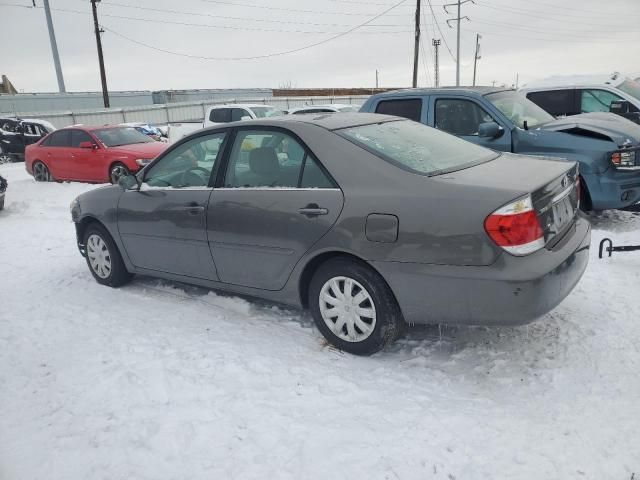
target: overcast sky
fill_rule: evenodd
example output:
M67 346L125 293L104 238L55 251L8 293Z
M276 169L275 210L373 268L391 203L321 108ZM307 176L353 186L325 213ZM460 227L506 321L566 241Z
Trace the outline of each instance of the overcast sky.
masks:
M376 68L379 72L380 87L410 86L413 57L415 0L407 0L370 23L336 39L328 40L368 21L396 4L397 0L103 0L99 5L100 24L104 27L103 42L109 90L145 90L199 88L276 87L287 84L296 87L374 87ZM462 6L462 13L471 19L462 23L461 44L461 84L471 84L476 33L481 33L481 58L478 63L478 84L513 84L518 73L521 84L551 75L622 72L634 76L640 75L640 0L479 0ZM0 73L7 75L20 91L57 91L57 86L43 8L19 8L33 4L31 0L0 0ZM86 0L50 0L67 91L100 90L100 82L90 1ZM442 6L444 0L431 0L433 15L427 0L422 0L423 52L420 59L419 87L432 85L434 72L432 38L442 38L440 57L441 85L455 84L456 31L447 27L446 19L455 17L455 8L447 15ZM308 47L298 52L250 60L212 60L186 57L241 58L269 55ZM35 0L37 6L42 7L42 0ZM153 50L142 43L167 52Z

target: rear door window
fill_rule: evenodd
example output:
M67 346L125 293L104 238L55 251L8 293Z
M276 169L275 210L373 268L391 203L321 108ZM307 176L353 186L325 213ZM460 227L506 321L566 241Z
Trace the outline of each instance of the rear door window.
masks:
M552 115L557 116L572 115L580 113L577 108L575 97L576 93L574 89L561 89L557 90L552 90L537 92L530 92L526 94L527 98Z
M585 89L580 91L580 105L582 113L599 112L609 112L611 103L614 101L624 100L621 97L609 91L597 89Z
M54 147L69 147L71 144L71 130L61 130L56 132L51 135L47 141L47 146Z
M334 188L335 184L319 163L301 143L294 137L280 130L238 130L231 152L224 182L225 188Z
M420 122L422 113L422 100L414 98L412 99L405 99L383 100L379 102L376 108L376 113L391 115L402 117L415 121Z
M459 99L437 99L435 105L435 128L455 135L470 136L478 135L479 128L479 124L494 121L491 115L484 110L481 106L472 101Z

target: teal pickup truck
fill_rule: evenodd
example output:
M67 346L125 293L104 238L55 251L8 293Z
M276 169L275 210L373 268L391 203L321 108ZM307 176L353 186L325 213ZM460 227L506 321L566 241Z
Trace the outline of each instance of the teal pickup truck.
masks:
M374 112L404 117L447 132L494 150L545 157L556 157L579 162L582 190L581 206L584 210L625 208L640 202L640 125L611 113L591 113L556 119L517 91L486 87L447 88L399 90L373 95L361 107L360 112Z

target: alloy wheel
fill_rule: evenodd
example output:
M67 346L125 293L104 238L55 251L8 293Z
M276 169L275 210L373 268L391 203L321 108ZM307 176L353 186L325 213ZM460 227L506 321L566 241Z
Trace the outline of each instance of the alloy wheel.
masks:
M341 339L348 342L360 342L368 338L374 330L376 323L376 310L372 297L362 284L351 278L343 276L338 276L330 279L324 284L320 292L319 299L320 312L323 320L332 333Z
M33 174L36 181L42 182L46 182L50 181L50 174L48 168L42 162L38 162L33 165Z
M91 268L98 277L105 279L110 275L112 268L111 255L105 242L98 234L93 234L88 237L86 246L87 254Z
M10 163L12 159L11 157L12 156L7 153L0 152L0 164Z

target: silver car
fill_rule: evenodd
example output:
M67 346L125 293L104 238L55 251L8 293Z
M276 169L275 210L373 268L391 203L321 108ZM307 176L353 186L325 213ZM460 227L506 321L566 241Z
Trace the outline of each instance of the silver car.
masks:
M407 323L510 325L529 322L551 310L571 292L587 266L591 227L579 211L578 165L574 162L555 161L492 151L418 123L396 117L373 114L344 114L293 116L238 122L199 131L175 144L134 177L123 177L119 185L100 188L81 195L71 204L79 248L96 280L103 285L122 286L135 274L150 275L309 308L321 333L334 345L353 354L373 354L397 338Z

